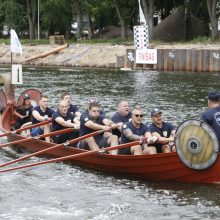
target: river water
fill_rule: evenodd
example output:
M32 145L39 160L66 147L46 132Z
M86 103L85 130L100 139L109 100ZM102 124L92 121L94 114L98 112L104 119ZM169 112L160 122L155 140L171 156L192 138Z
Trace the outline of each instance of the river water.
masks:
M80 219L104 220L115 219L119 220L164 219L220 219L220 185L212 185L177 183L171 183L142 181L119 176L112 176L90 170L83 169L79 167L61 163L57 163L1 174L0 179L0 220L7 220L59 220ZM220 89L220 74L192 73L160 73L156 71L139 71L127 72L111 71L54 69L25 69L23 73L23 85L16 86L16 97L27 89L33 88L38 89L50 96L50 106L55 108L63 91L67 90L71 93L73 101L79 106L80 111L86 108L88 96L97 96L104 111L110 116L115 112L117 100L126 99L130 102L130 106L140 105L143 109L145 122L150 121L149 112L152 107L160 107L163 111L164 119L177 125L187 119L197 119L206 108L207 104L206 96L210 89ZM0 149L0 164L21 156L11 148ZM33 158L21 164L32 163L43 159ZM0 69L0 72L5 72L5 69Z

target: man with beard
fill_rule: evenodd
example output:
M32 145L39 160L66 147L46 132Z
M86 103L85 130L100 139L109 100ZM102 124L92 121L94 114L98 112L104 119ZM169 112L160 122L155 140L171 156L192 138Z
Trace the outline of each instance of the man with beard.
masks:
M210 91L208 95L208 107L209 109L202 114L201 120L205 121L208 124L213 128L215 132L219 143L220 143L220 95L219 91L213 90L214 91Z
M130 121L128 120L131 120L132 115L130 111L129 104L127 101L123 100L119 102L117 108L117 112L112 116L111 120L118 125L117 129L115 129L113 130L113 134L117 135L120 139L121 135L121 131L123 123L128 122Z
M167 153L173 151L175 151L175 148L173 143L174 141L176 129L176 127L170 123L166 122L163 121L162 112L159 108L156 108L151 110L151 114L152 124L149 125L149 128L152 134L152 135L157 137L159 143L154 144L157 150L157 153Z
M57 131L62 130L66 128L73 128L73 130L71 133L67 133L54 136L51 138L55 141L53 142L60 144L78 137L78 134L79 124L77 124L76 120L76 116L72 114L68 111L69 106L67 101L63 100L61 100L58 105L58 109L52 116L52 131Z
M79 147L83 149L97 150L101 148L104 148L110 146L114 146L118 145L118 138L116 135L112 135L109 131L110 131L118 126L111 121L111 120L107 119L105 115L101 114L100 113L100 107L98 103L94 102L89 104L88 110L87 110L81 114L80 121L80 136L82 136L91 133L95 131L102 130L107 131L103 134L99 134L93 137L88 138L79 142ZM115 151L110 151L110 154L117 154L117 150L113 150Z
M152 136L147 127L142 122L143 118L143 114L141 109L139 108L141 107L137 107L133 110L132 115L132 120L129 122L124 123L122 126L122 134L120 143L123 144L131 142L140 140L140 145L133 146L119 150L119 154L130 155L154 154L156 153L156 149L152 146L148 146L149 143L153 144L158 139L153 137Z

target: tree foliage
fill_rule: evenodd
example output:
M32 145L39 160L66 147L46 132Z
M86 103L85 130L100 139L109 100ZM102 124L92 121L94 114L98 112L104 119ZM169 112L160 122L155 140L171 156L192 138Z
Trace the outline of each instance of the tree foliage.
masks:
M36 38L37 22L37 2L40 1L40 26L41 34L46 33L50 35L59 34L64 34L66 37L71 35L72 25L76 21L78 24L77 37L80 38L83 31L87 30L91 38L96 30L100 30L110 25L119 26L121 27L121 35L123 38L127 38L127 30L130 29L132 30L133 26L139 24L138 0L73 0L1 0L0 7L0 34L2 33L3 27L14 28L18 34L24 34L29 33L31 38ZM142 8L147 19L150 31L153 27L153 16L155 13L159 15L162 20L171 14L174 9L180 6L185 6L188 18L190 18L189 14L193 14L201 19L205 23L207 35L209 31L208 25L211 24L212 30L212 38L215 40L218 34L217 25L219 15L219 11L220 0L168 0L164 1L158 0L141 0ZM186 2L190 3L186 8ZM190 20L188 20L188 25L190 24Z

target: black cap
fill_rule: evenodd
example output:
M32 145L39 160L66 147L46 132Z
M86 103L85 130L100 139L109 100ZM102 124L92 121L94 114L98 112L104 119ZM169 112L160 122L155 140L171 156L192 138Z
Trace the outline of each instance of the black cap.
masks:
M215 90L211 91L210 91L207 98L208 98L208 100L216 102L214 101L220 101L220 95L219 91Z
M158 108L155 108L151 110L151 116L158 115L156 114L162 113L162 110Z

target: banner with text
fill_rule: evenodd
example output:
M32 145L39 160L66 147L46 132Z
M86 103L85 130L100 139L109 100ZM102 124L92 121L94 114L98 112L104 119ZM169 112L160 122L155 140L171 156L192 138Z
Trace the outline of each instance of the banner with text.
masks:
M157 49L136 49L136 63L139 64L157 64Z

